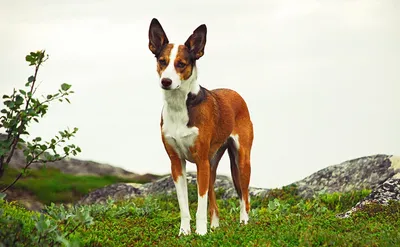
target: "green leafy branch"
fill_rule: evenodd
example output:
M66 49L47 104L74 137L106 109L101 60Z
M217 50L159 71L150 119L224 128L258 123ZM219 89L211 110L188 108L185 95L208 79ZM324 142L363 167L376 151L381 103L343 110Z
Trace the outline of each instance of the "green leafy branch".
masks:
M25 58L29 65L35 67L34 71L34 75L30 76L25 84L26 90L22 89L18 90L14 89L12 95L3 95L5 108L0 111L0 130L5 128L6 136L5 140L0 140L0 178L4 175L5 169L10 162L16 149L24 150L25 165L21 172L12 183L0 191L4 192L15 184L26 172L29 167L32 163L43 163L59 161L71 155L76 155L82 150L73 144L65 145L64 143L76 134L78 129L59 131L59 135L49 141L42 141L41 137L34 138L32 142L27 142L21 137L25 135L29 136L27 129L32 121L39 123L40 119L46 114L50 103L54 101L58 101L63 102L64 100L70 103L70 100L66 97L75 92L70 90L71 85L63 83L57 93L44 96L40 99L35 97L38 86L37 81L39 69L48 58L48 55L43 51L32 52ZM56 147L62 147L63 155L57 152Z

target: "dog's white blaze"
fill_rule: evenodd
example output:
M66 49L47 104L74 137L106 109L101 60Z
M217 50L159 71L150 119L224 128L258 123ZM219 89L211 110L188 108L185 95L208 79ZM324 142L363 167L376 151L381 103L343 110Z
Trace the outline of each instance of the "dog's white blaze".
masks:
M219 226L219 219L215 212L213 212L212 217L211 224L211 228L218 228Z
M180 87L169 90L163 90L165 103L162 111L163 121L162 129L167 142L171 145L181 158L193 162L189 149L194 143L199 133L199 129L196 127L186 127L189 119L186 102L189 91L195 94L199 93L200 87L196 81L197 75L197 69L194 67L191 77L187 80L179 82ZM172 55L175 52L173 47ZM173 69L178 79L175 69ZM171 65L171 61L168 66L169 68Z
M172 83L170 87L171 90L175 89L181 86L181 81L179 75L178 75L174 65L174 62L177 56L178 50L179 45L173 45L172 43L173 47L171 50L169 57L169 63L166 68L161 74L160 79L160 86L162 86L161 81L164 78L168 78L172 80Z
M186 171L183 171L183 172L182 176L178 177L177 182L175 182L175 186L176 188L178 201L180 209L181 221L180 229L179 234L183 234L186 235L190 234L191 231L190 226L190 221L191 219L189 209L187 190L187 186Z
M240 222L244 222L242 223L247 224L249 219L248 214L246 210L245 201L244 203L243 197L240 201Z
M196 233L200 235L205 235L207 232L207 210L208 196L208 192L206 192L204 196L200 196L198 193L198 204L196 216Z

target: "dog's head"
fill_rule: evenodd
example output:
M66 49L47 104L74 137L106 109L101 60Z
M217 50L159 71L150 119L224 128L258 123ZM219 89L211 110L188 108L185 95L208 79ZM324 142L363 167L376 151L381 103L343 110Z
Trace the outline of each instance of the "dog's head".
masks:
M149 49L155 56L157 60L157 71L160 77L160 86L166 90L173 90L180 87L192 77L196 61L197 60L204 55L204 50L206 42L206 38L207 30L206 25L200 25L187 40L183 45L170 43L161 25L158 20L154 18L151 22L149 30Z

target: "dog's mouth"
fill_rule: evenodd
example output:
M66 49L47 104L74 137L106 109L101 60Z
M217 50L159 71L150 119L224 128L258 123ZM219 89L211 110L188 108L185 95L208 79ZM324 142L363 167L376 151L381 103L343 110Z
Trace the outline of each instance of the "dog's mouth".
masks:
M173 90L181 88L180 87L180 85L179 85L175 88L171 88L171 86L161 86L162 89L167 90Z

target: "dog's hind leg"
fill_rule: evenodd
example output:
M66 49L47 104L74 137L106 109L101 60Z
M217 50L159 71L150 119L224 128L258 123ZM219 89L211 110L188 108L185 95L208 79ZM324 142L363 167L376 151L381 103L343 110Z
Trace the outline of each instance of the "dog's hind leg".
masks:
M209 209L211 228L215 228L219 227L219 216L218 207L216 202L216 198L214 186L216 178L216 173L218 165L224 153L227 148L227 144L223 144L225 145L221 146L214 156L210 161L210 175L209 190L208 194L209 202Z
M249 187L251 171L250 156L253 139L253 130L251 122L247 121L236 124L241 128L236 128L230 138L228 149L231 161L231 169L233 181L240 200L240 222L247 224L249 219L248 214L250 210L250 204Z

